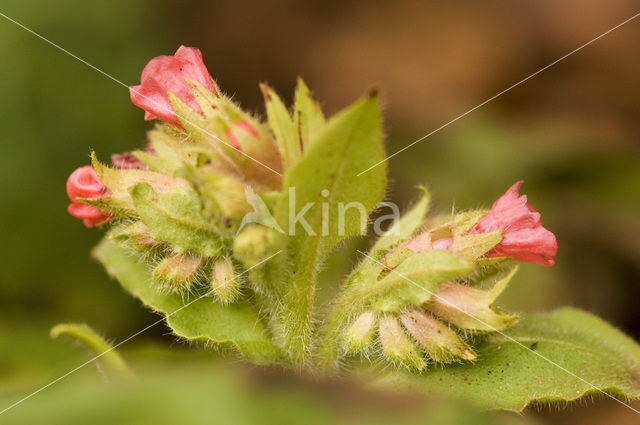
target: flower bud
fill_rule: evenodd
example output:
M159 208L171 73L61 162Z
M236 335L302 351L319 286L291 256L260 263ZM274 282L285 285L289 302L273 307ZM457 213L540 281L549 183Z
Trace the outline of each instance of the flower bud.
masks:
M79 168L72 173L69 177L66 185L67 193L72 203L68 208L69 213L76 218L81 218L86 227L92 227L109 219L111 215L91 206L79 202L77 198L94 199L108 195L110 193L106 186L101 182L92 166L85 166Z
M509 275L497 282L491 290L487 291L453 282L442 284L435 295L425 307L436 315L459 328L467 330L487 332L504 330L517 322L518 318L516 315L508 315L497 311L492 307L496 299L505 288L518 268L514 268Z
M359 315L356 319L346 331L344 337L344 348L347 353L351 354L364 351L371 346L375 335L376 326L376 317L372 311L368 311Z
M395 317L391 315L386 315L380 318L379 325L379 335L384 354L393 362L397 362L408 367L414 367L419 370L423 370L426 366L426 363L421 352L407 336Z
M256 139L258 136L256 132L250 124L246 122L239 122L234 124L231 128L227 129L226 134L227 138L229 142L235 149L240 151L243 150L240 141L246 138Z
M472 361L476 360L477 356L473 350L461 339L455 331L451 329L445 324L429 316L418 310L411 310L401 314L400 319L407 330L425 350L430 357L439 362L449 362L460 359Z
M541 216L532 206L528 204L526 195L519 196L519 190L523 182L519 181L509 188L506 193L496 200L488 214L482 217L470 230L468 234L475 234L499 231L505 232L502 239L491 251L487 253L487 257L511 257L515 260L529 262L547 266L555 264L554 258L557 252L557 242L554 234L542 226Z
M166 258L159 263L154 270L152 276L152 281L160 290L170 292L180 292L189 290L197 276L197 273L204 260L200 257L191 255L175 254Z
M195 111L201 113L202 111L193 94L191 85L187 82L187 78L198 82L215 94L217 89L203 61L201 52L197 49L181 46L173 56L159 56L152 59L143 69L140 85L129 87L132 102L137 106L145 110L145 120L151 120L157 118L181 128L179 120L174 111L168 96L168 92L172 93Z
M145 251L156 247L160 245L159 243L151 237L149 228L140 220L122 227L116 228L113 231L109 233L109 237L114 240L119 241L130 242L133 248Z
M270 135L261 128L258 124L247 117L247 121L239 121L234 123L225 132L226 138L231 146L238 152L231 152L230 157L234 158L234 164L244 177L246 181L250 183L255 187L261 187L273 189L278 188L281 184L281 179L275 171L281 172L282 166L279 151Z
M240 260L246 265L250 267L254 266L264 260L277 251L277 245L281 237L276 230L257 224L252 224L247 226L239 232L234 241L233 248L234 256Z
M232 261L228 256L215 261L212 268L212 276L211 283L212 289L221 301L226 304L230 303L236 300L240 293L240 288L241 282L238 276L236 275Z
M143 170L148 169L139 159L129 152L126 152L121 154L112 154L111 161L114 167L120 169L138 169Z

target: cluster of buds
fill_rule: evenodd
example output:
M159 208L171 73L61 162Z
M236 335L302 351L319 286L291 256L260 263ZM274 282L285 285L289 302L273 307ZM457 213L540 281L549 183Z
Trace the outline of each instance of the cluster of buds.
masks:
M69 213L82 220L87 227L105 224L112 225L107 236L150 256L154 262L153 283L159 291L190 291L196 283L206 282L224 303L235 301L240 291L237 262L233 260L233 242L241 228L243 217L253 210L244 193L249 187L253 195L269 199L270 194L279 193L282 185L282 166L281 155L272 136L265 126L221 93L204 64L199 50L182 46L173 56L160 56L151 60L143 70L140 85L130 87L131 102L145 110L145 120L159 119L158 124L148 134L148 146L142 150L112 155L110 167L102 163L92 153L92 165L79 168L68 179L67 190L71 203Z
M303 82L299 82L292 116L274 91L263 85L268 123L257 120L224 95L210 76L197 49L180 47L174 55L153 58L142 71L141 84L130 88L131 102L145 110L145 120L160 120L148 134L148 145L143 149L111 156L111 167L92 154L92 164L73 171L67 183L71 214L83 220L85 226L110 225L107 237L134 250L153 267L151 282L158 291L179 293L206 288L225 304L238 300L245 282L251 282L251 294L264 301L275 341L300 365L311 355L311 333L324 332L325 339L317 344L330 368L340 353L355 354L380 349L386 359L396 364L422 369L430 362L472 361L478 358L467 338L477 333L501 331L515 323L518 317L500 312L493 304L515 272L508 259L552 266L557 249L555 236L543 227L539 215L519 193L521 182L515 184L487 211L471 211L424 222L428 204L428 194L386 234L379 239L364 262L351 275L337 301L337 311L327 316L323 326L312 326L315 269L322 260L325 241L311 230L309 239L288 237L279 226L298 217L289 204L292 174L313 189L313 163L334 156L335 148L325 151L327 141L343 140L342 129L350 136L356 124L348 121L370 109L374 103L363 101L327 122ZM284 249L288 251L274 264L253 272L247 280L239 279L243 274ZM378 139L375 118L365 136ZM304 272L286 269L293 258ZM325 206L323 202L321 220L324 233ZM372 179L372 188L384 180ZM300 248L308 242L311 249Z
M384 357L394 364L423 370L429 362L475 361L478 357L467 340L475 335L490 332L502 331L517 322L517 316L501 312L495 306L496 299L504 290L518 267L510 265L509 260L524 261L548 266L553 265L557 249L556 237L542 226L540 215L519 192L522 182L518 182L493 204L490 210L472 211L428 221L405 237L384 245L377 244L348 282L357 312L343 332L343 350L345 354L368 353L381 349ZM414 219L414 211L409 213L407 221Z

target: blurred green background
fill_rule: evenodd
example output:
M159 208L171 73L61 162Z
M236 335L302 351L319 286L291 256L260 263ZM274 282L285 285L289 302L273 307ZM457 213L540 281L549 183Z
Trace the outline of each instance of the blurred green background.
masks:
M486 2L347 1L339 3L315 1L93 1L3 0L0 11L128 85L137 84L143 66L155 55L172 54L180 44L200 47L210 71L221 87L249 110L263 112L258 82L266 81L290 101L297 76L303 77L328 112L335 112L376 85L383 93L388 153L396 151L638 12L634 1ZM437 212L488 205L516 180L523 179L530 202L542 212L544 224L558 236L559 254L553 269L526 265L501 301L506 308L522 312L544 310L568 304L594 312L636 338L640 339L640 220L640 97L640 23L633 21L390 160L389 199L405 207L418 195L413 186L426 183L432 191ZM47 330L56 322L83 321L118 342L158 319L125 293L88 254L101 236L101 230L89 229L67 214L66 178L72 170L88 163L90 148L103 158L142 146L149 124L142 120L143 112L130 103L127 89L62 52L0 16L0 44L3 64L0 68L0 221L2 225L0 251L0 397L11 402L81 363L87 357L65 341L50 341ZM134 351L147 345L189 351L159 324L128 344ZM342 256L333 260L325 275L329 287L355 261L355 257ZM584 416L578 408L571 414L543 415L543 421L599 421L598 413ZM18 408L38 410L39 399L54 403L42 393ZM171 368L180 368L187 360L170 358ZM71 397L81 389L67 385ZM194 384L194 391L208 391L204 387ZM599 412L610 408L602 402Z

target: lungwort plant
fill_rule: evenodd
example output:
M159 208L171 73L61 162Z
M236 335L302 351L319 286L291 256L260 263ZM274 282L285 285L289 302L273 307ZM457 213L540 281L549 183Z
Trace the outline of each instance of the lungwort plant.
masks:
M541 224L541 216L519 192L522 181L515 184L488 209L428 217L429 195L423 188L416 203L400 217L391 213L369 224L368 217L385 196L386 176L378 95L373 92L331 117L325 116L303 82L299 80L293 106L289 109L270 87L262 86L266 107L266 123L248 113L222 93L209 74L197 49L182 47L172 56L155 57L143 70L140 85L129 88L133 103L145 110L145 120L160 119L149 133L146 148L112 156L109 166L92 153L92 164L78 169L68 178L69 212L89 227L97 225L109 229L94 254L123 287L148 307L166 317L166 323L179 338L208 346L255 364L277 366L316 376L364 375L376 385L469 398L486 407L520 410L530 403L569 400L600 391L632 398L640 396L640 348L630 339L592 315L572 308L524 318L497 309L496 300L516 274L518 261L553 266L557 248L555 236ZM318 273L331 251L348 238L363 235L371 224L377 238L328 305L316 301L319 288Z

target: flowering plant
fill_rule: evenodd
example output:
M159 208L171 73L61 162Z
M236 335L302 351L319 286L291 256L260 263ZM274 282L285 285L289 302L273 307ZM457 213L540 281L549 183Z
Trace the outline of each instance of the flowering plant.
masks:
M148 134L148 147L112 157L112 167L103 163L92 153L92 165L75 170L68 180L69 212L90 227L96 225L110 228L94 254L126 290L166 318L167 325L182 339L215 347L256 364L278 366L311 375L341 376L365 369L371 384L432 393L442 392L475 400L485 407L520 410L534 401L572 400L597 390L632 397L640 396L640 349L634 342L590 314L572 308L525 318L499 310L495 302L517 272L517 261L553 266L557 250L556 236L542 226L541 216L519 192L522 182L516 183L487 210L471 210L443 216L427 216L430 198L425 188L420 199L401 217L393 217L385 232L373 225L377 239L328 305L318 303L319 271L332 250L344 240L367 232L369 214L383 200L387 184L377 93L372 93L330 118L325 117L306 85L299 80L291 113L273 90L263 84L267 123L247 113L222 92L210 76L197 49L180 46L175 55L153 58L142 72L141 84L130 88L132 102L145 110L145 120L160 120Z

